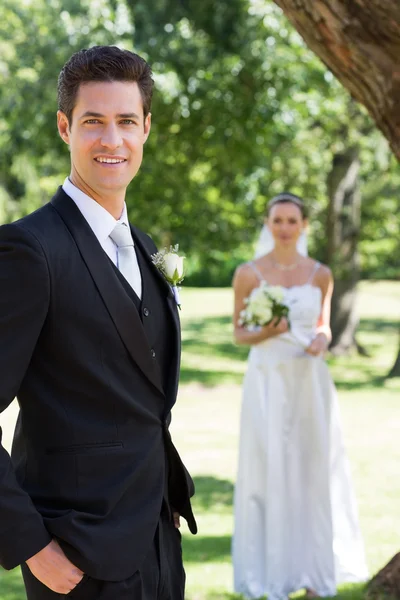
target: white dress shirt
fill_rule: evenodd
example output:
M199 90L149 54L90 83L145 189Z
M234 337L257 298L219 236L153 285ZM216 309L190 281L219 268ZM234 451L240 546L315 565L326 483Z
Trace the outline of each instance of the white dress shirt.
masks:
M117 221L105 208L74 185L67 176L62 187L65 193L73 200L88 223L103 249L115 265L118 266L117 253L117 246L109 237L118 222L127 225L130 234L130 228L127 215L126 203L124 202L122 214ZM134 289L139 298L141 298L142 288L142 284L139 267L135 264L137 275L137 280Z

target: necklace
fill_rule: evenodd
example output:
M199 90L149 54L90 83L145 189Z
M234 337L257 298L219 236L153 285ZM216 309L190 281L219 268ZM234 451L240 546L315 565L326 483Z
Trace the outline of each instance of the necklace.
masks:
M293 263L289 265L285 265L277 262L277 261L274 260L274 264L277 269L284 271L290 271L294 269L298 266L299 263L297 262Z

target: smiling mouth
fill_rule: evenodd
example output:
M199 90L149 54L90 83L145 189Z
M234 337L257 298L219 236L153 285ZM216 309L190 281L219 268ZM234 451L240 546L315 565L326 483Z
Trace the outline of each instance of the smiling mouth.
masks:
M113 158L99 157L94 159L97 162L101 164L121 164L127 161L123 158Z

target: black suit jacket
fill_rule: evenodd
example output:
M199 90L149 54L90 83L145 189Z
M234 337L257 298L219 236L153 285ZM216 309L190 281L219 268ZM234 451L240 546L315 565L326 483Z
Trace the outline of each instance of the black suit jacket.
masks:
M170 410L176 399L179 372L180 336L177 308L169 286L152 263L150 256L156 249L151 239L134 227L132 233L165 301L174 334L171 340L171 372L166 386L136 307L88 224L73 201L60 188L51 202L18 222L0 227L0 410L4 410L17 395L20 407L11 460L2 446L0 452L0 562L7 570L23 562L44 547L52 537L57 538L72 561L90 576L107 580L120 580L128 577L138 569L152 541L160 515L168 463L168 494L171 504L185 517L192 532L197 530L190 504L194 486L172 442L168 429Z

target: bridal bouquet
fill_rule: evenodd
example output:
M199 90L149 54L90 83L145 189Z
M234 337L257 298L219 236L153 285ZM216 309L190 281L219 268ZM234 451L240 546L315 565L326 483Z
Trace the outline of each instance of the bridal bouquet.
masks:
M249 297L245 298L244 302L246 306L240 313L239 318L239 325L243 326L249 329L253 329L257 327L267 325L277 318L277 324L283 317L288 318L289 312L288 306L283 303L284 295L284 289L280 286L272 286L262 281L259 286L253 289Z

